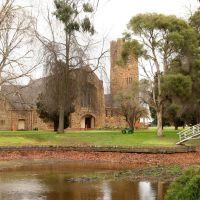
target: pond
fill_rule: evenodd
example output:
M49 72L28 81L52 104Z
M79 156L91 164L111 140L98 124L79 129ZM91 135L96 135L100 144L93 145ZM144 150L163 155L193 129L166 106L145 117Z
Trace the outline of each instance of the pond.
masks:
M139 181L120 179L115 176L119 171L118 167L104 163L97 163L63 162L59 163L57 162L49 163L44 162L39 164L32 163L31 165L22 165L19 167L15 167L0 172L0 199L3 200L72 200L156 200L156 199L160 200L164 199L164 195L166 191L168 184L161 182Z

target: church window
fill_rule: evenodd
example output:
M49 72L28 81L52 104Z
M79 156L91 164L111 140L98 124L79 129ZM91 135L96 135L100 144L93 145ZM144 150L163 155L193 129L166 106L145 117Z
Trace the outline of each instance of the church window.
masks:
M92 101L91 96L89 91L88 91L82 95L81 104L82 107L91 107Z
M129 77L127 78L126 79L127 85L131 84L133 79L131 78L133 77Z

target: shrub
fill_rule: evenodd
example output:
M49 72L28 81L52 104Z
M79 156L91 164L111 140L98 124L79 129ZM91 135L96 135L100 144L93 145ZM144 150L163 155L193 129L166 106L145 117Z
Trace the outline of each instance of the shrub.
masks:
M187 171L174 182L170 185L166 195L165 198L167 200L200 200L200 168L193 168Z

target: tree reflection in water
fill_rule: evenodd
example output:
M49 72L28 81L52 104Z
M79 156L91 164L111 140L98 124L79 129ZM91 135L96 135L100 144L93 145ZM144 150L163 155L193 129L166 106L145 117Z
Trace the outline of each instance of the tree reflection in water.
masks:
M21 170L15 170L4 172L0 172L0 199L3 200L73 200L157 200L155 199L163 200L166 189L166 184L159 182L160 183L142 182L137 182L124 180L106 179L103 177L108 177L108 175L115 173L115 170L108 169L102 168L92 168L90 164L90 168L84 167L85 168L77 167L69 167L65 166L60 168L55 168L57 167L52 164L50 168L46 167L42 168L24 168ZM65 182L66 178L76 178L78 177L101 177L95 182Z

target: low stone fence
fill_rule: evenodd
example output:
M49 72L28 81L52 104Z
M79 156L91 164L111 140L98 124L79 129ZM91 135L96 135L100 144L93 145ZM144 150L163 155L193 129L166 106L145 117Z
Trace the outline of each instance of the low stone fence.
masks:
M137 153L156 154L165 154L182 153L193 152L197 151L195 146L184 146L164 147L132 147L112 146L18 146L0 146L0 152L11 151L70 151L89 152L110 152L129 153Z

